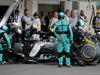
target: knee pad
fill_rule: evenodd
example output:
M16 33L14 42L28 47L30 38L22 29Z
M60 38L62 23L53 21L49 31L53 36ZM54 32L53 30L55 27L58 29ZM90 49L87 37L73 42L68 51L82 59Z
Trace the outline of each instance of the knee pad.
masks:
M68 58L70 58L70 53L65 52L65 56Z
M58 54L58 58L62 57L63 55L63 53L61 52L59 53Z

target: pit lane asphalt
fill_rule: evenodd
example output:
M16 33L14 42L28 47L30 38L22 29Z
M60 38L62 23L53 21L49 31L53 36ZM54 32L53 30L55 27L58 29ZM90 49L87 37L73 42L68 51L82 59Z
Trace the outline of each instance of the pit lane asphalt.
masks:
M0 75L100 75L100 64L95 66L88 66L82 67L78 66L74 66L70 68L68 68L65 66L64 66L61 68L57 67L57 63L48 63L34 64L24 64L18 63L20 64L12 64L0 65Z

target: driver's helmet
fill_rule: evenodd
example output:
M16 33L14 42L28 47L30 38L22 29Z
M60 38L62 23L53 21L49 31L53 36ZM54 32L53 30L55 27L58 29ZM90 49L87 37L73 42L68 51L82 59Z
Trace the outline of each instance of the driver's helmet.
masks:
M5 31L9 30L7 29L9 28L5 25L1 26L1 29Z

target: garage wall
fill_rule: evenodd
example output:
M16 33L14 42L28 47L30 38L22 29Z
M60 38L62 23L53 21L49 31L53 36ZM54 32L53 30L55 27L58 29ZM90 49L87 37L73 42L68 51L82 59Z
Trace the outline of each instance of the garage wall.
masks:
M50 0L38 0L38 12L41 13L39 12L44 11L45 17L47 15L49 11L59 11L60 9L60 1L55 0L57 1L53 0L52 1Z
M59 1L54 1L56 2L52 1L50 1L46 2L48 1L44 2L46 1L42 2L41 0L36 1L38 0L26 0L27 2L26 7L27 8L28 8L30 12L29 15L30 16L32 17L34 13L34 12L38 12L39 10L39 13L42 11L46 12L45 13L46 16L48 12L51 11L57 11L58 10L57 5L59 5ZM78 2L78 9L79 11L83 9L84 11L85 9L85 13L88 19L88 24L89 26L89 22L91 15L91 11L92 10L88 11L86 9L89 3L87 2L81 1L83 2ZM13 0L0 0L0 6L10 6L10 4L11 4ZM72 2L65 1L65 10L68 9L72 10ZM20 15L21 17L24 13L25 5L25 1L24 3L25 0L24 0L23 0L22 7L20 5L20 13L21 11ZM93 4L96 10L96 2L93 2ZM94 32L93 28L92 27L91 29L92 35ZM55 8L54 6L55 4Z
M59 5L60 3L60 1L54 0L38 0L38 3L41 4L48 4L55 5Z
M21 18L24 14L25 4L25 0L23 0L23 1L19 7L20 12L20 16Z
M12 2L14 0L0 0L0 6L9 6Z
M72 10L72 2L65 1L65 12L67 9Z
M49 11L53 11L53 5L40 4L39 5L38 9L39 11L39 15L41 11L44 11L45 17L47 15Z
M59 11L60 9L60 5L54 5L48 4L50 5L44 4L39 4L38 7L39 15L41 11L44 11L45 16L47 16L48 12L51 11L51 12L54 11Z
M26 8L29 9L29 16L32 17L33 17L34 12L38 12L38 1L36 0L26 0Z
M88 10L90 11L86 10L86 9L89 3L87 2L79 2L79 7L78 5L79 9L79 14L81 9L82 11L82 8L85 12L85 14L87 17L88 18L87 29L89 29L89 23L92 11L93 10ZM91 25L91 33L94 34L94 30ZM93 4L96 11L96 2L93 2Z
M39 9L39 15L41 11L44 11L45 17L47 15L50 10L51 12L54 11L58 11L57 8L57 6L55 5L49 5L43 4L39 4L38 11Z
M10 6L13 1L14 0L0 0L0 6ZM25 7L23 6L25 6L24 3L25 0L23 0L23 1L19 7L20 12L20 16L21 18L24 13L24 11Z

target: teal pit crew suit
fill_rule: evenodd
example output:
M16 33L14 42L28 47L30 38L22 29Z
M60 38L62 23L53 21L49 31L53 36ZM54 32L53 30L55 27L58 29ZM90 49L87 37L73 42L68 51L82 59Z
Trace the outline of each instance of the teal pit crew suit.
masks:
M7 42L7 43L9 50L11 47L11 43L9 38L6 32L8 29L8 27L4 25L3 25L0 30L0 41L3 36L6 40ZM3 64L3 48L1 42L0 43L0 64Z
M58 17L61 19L57 23L55 23L53 31L54 31L55 36L57 37L58 61L59 61L59 65L57 66L62 67L63 64L63 53L62 52L63 52L63 47L64 47L64 51L65 51L65 61L66 61L66 66L70 67L71 66L71 63L70 63L70 41L72 41L73 40L73 34L70 26L69 23L63 19L65 15L64 13L59 13ZM70 33L70 35L68 39L68 33ZM62 38L62 40L59 40L60 38ZM70 39L69 39L70 38Z

